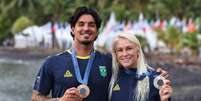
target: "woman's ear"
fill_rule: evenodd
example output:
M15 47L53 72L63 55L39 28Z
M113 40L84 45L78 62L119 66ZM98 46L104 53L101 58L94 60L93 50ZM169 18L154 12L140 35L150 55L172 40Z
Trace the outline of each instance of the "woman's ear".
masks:
M139 53L138 51L137 58L138 60L139 57Z
M140 51L142 50L138 49L137 54L137 59L141 58L140 57Z

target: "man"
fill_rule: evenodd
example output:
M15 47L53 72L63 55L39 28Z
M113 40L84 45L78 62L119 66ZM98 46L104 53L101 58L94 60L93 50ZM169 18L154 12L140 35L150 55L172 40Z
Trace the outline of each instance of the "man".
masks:
M71 29L71 33L73 37L73 43L72 48L67 51L51 57L48 57L40 69L37 75L32 96L32 101L90 101L108 101L108 88L111 75L111 56L103 54L99 52L94 50L93 45L98 35L98 30L101 24L101 20L99 16L96 11L90 8L84 7L80 7L76 9L76 10L70 20ZM48 95L51 93L50 98Z
M108 91L108 87L111 74L111 57L100 53L94 50L93 45L98 35L98 30L101 24L101 20L99 16L95 10L85 7L80 7L75 11L74 15L70 18L71 30L74 41L71 49L55 56L50 57L45 61L38 74L36 79L32 96L32 101L47 101L51 100L68 101L79 101L83 100L90 101L106 101L108 97L107 93ZM81 97L77 88L80 85L87 85L89 89L90 94L86 99ZM91 64L93 66L87 66L91 60L92 56L94 57ZM88 77L84 78L86 73L88 73ZM51 97L46 96L51 92ZM74 71L79 68L77 75L76 73L78 71ZM73 55L76 55L74 59L73 61ZM89 67L89 71L85 70ZM78 77L80 73L81 78ZM81 82L86 81L88 82ZM92 54L94 55L89 55Z

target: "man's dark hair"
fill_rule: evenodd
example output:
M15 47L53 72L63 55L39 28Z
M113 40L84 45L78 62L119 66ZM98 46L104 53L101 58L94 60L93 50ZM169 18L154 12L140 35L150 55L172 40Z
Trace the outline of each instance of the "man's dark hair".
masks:
M99 29L101 25L101 21L100 17L97 12L97 11L91 8L85 7L80 7L76 9L73 15L70 19L69 22L71 26L71 28L75 26L76 23L80 16L85 15L83 14L88 14L92 16L93 16L94 19L97 27L97 29Z

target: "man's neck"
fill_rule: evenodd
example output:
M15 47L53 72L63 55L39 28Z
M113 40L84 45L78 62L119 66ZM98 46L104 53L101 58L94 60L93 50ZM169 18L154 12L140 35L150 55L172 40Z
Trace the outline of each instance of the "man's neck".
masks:
M93 44L87 45L79 44L75 44L74 42L74 46L76 53L77 56L89 56L91 52L93 49Z

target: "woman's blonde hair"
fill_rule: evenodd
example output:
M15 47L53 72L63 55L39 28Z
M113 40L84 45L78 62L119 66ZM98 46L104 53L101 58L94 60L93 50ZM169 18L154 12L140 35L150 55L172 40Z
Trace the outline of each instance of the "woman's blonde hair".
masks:
M115 47L117 43L119 40L119 39L123 38L129 40L129 41L134 43L137 44L138 48L138 52L137 67L137 75L143 75L141 74L147 72L147 67L145 63L143 51L142 52L141 46L139 41L133 33L123 32L119 33L114 39L112 45L112 75L109 87L109 100L111 100L112 92L115 85L115 81L116 82L119 70L119 68L120 64L118 63L117 58L115 51ZM133 95L134 98L135 96L135 100L138 101L145 101L149 95L149 79L150 78L146 77L142 80L137 81L137 86L135 91L133 90L134 91L136 95Z

